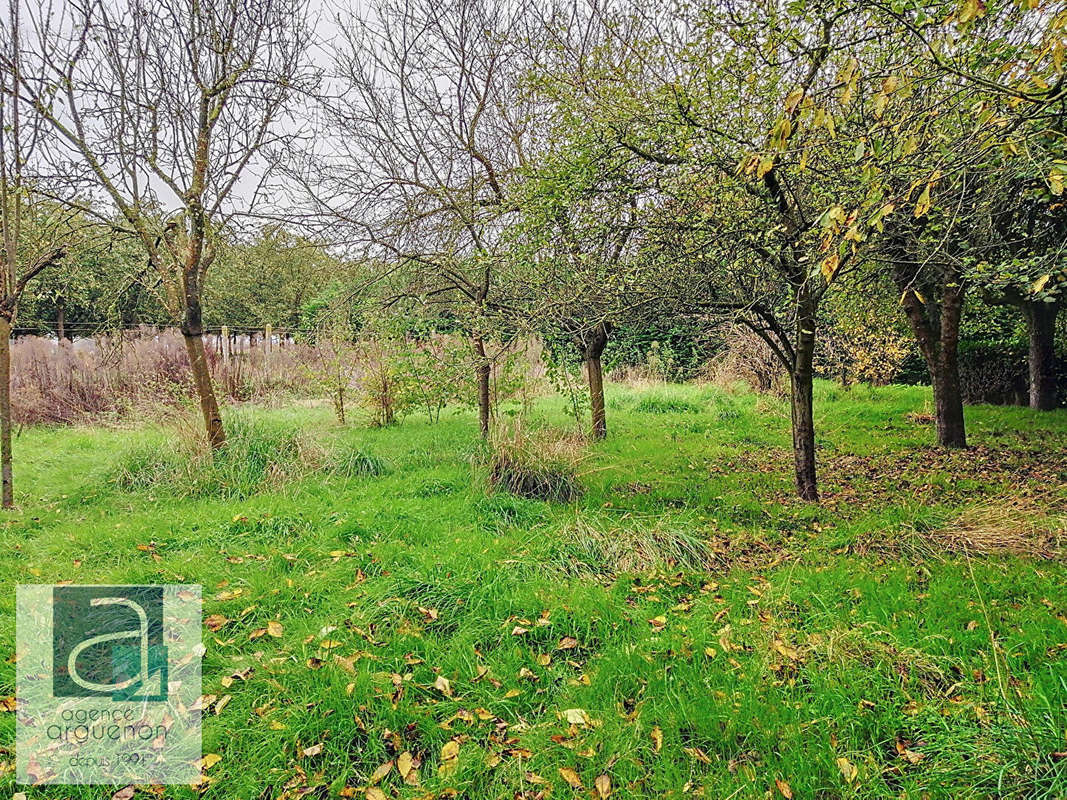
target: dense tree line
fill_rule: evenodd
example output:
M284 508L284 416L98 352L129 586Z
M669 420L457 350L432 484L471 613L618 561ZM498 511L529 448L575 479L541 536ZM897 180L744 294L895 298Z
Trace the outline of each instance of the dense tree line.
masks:
M675 4L384 0L341 13L325 66L310 53L313 25L303 0L256 0L250 3L125 0L120 6L69 6L58 17L36 4L13 5L3 27L2 142L5 275L0 338L7 342L21 308L23 325L65 333L102 321L176 323L184 334L210 445L222 447L226 438L203 352L205 325L308 327L323 314L350 313L353 306L445 327L468 341L482 435L488 435L493 414L489 381L494 353L519 335L538 335L557 359L581 362L588 382L592 437L608 435L603 366L663 341L689 371L704 358L724 326L742 325L762 341L789 379L797 492L804 500L819 498L812 382L851 349L861 378L888 380L918 358L932 385L938 441L944 447L967 446L960 344L986 318L1026 334L1028 404L1046 411L1059 403L1056 333L1067 288L1064 123L1067 8L1059 4L852 0Z

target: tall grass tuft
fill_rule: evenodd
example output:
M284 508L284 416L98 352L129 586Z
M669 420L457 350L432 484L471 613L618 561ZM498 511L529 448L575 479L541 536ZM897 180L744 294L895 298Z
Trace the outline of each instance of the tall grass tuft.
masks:
M657 392L644 395L635 407L636 411L646 413L665 414L698 413L702 410L700 405L682 397L665 392Z
M248 414L232 414L226 420L227 444L213 453L205 447L197 426L191 421L175 427L166 438L136 445L124 453L118 460L112 474L113 481L121 490L162 492L173 496L243 498L264 491L276 491L291 483L318 473L347 477L381 474L386 469L381 459L362 450L327 449L305 432L277 424L271 424Z
M643 572L657 569L710 570L717 562L708 541L689 525L666 516L648 520L634 519L623 525L579 517L559 530L552 564L570 574L587 573L601 575L625 572Z
M569 502L582 495L583 488L579 480L579 468L584 458L584 440L577 436L564 434L546 429L528 429L519 421L499 428L491 438L487 465L490 485L501 491L531 499L559 502Z
M359 447L346 447L339 449L331 454L330 463L327 468L330 474L346 478L353 478L365 476L379 476L384 474L389 470L385 461L379 457Z

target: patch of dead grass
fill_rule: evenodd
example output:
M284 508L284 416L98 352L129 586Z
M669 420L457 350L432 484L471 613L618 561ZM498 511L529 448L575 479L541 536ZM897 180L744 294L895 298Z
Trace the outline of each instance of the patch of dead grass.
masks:
M1067 515L1053 513L1037 499L1005 497L971 506L954 519L940 526L928 529L912 528L896 535L872 537L862 543L860 549L891 554L909 554L917 556L938 558L950 555L992 556L1007 555L1047 560L1067 558Z

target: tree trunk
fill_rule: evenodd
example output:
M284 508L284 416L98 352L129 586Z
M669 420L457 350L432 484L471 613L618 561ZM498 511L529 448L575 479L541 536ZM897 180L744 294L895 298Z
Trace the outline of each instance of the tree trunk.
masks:
M942 293L940 320L940 333L935 362L936 375L932 372L938 442L941 446L951 448L967 448L962 395L960 383L958 357L959 329L963 303L964 291L961 285L946 285Z
M186 310L181 327L189 358L195 388L197 392L210 448L215 451L225 445L226 439L218 404L212 382L203 339L203 332L199 307L190 303Z
M794 364L791 373L791 395L792 429L796 488L800 498L807 501L818 501L814 424L813 419L813 360L815 345L815 305L813 301L802 297L798 303L798 314Z
M963 404L959 378L957 353L954 347L951 352L942 349L936 368L931 369L934 399L937 436L939 445L948 448L967 448Z
M66 339L65 320L65 310L64 305L61 300L57 305L56 317L57 335L59 341Z
M1033 410L1053 410L1057 404L1057 384L1054 341L1056 319L1059 308L1058 303L1028 302L1023 305L1023 312L1026 319L1029 339L1028 365L1029 377L1029 405Z
M965 291L962 280L953 276L944 277L939 304L928 310L926 303L934 300L921 299L903 273L897 276L898 287L903 292L901 301L929 372L933 389L938 445L951 448L966 448L965 426L958 360L959 329Z
M584 350L585 367L590 393L592 428L592 436L594 440L601 440L606 438L606 410L604 392L603 372L601 358L603 352L607 344L609 331L606 324L600 323L587 337Z
M0 315L0 474L2 474L2 496L0 500L3 508L13 508L12 439L11 378L11 322L6 316Z
M479 337L474 337L473 344L476 357L476 366L478 401L480 434L484 438L488 438L489 432L491 409L491 395L490 391L491 365L487 356L484 341Z

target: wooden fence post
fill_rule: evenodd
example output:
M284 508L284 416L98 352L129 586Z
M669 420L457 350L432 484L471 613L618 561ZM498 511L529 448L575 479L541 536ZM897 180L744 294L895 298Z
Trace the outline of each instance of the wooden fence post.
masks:
M224 367L228 370L230 365L231 354L230 341L230 334L229 327L224 325L221 330L222 359Z

